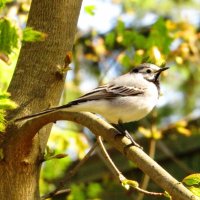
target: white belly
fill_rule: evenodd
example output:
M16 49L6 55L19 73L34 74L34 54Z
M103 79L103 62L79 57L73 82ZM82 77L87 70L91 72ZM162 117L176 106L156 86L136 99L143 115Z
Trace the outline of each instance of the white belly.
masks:
M67 109L69 111L84 111L96 113L101 115L109 122L115 124L117 124L119 120L120 120L125 123L127 122L136 121L141 119L151 112L151 111L157 103L158 95L147 95L146 97L144 96L140 96L122 97L115 99L107 101L107 100L92 101L84 102L72 107Z
M142 101L139 97L123 97L123 98L118 100L118 102L112 102L115 104L114 109L108 109L108 110L104 116L107 120L111 122L116 124L120 120L125 123L128 122L137 121L143 118L151 112L155 105L157 101L157 99L152 100L154 99L146 98L142 97ZM120 106L115 106L117 105L122 105ZM130 98L132 98L132 102L131 100Z

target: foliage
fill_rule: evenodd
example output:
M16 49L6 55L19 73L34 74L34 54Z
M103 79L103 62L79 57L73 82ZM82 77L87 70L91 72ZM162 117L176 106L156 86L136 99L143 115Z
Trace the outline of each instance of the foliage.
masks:
M182 182L186 185L187 188L197 196L200 197L200 174L192 174L184 178Z
M0 92L0 132L3 132L5 129L6 122L4 118L5 116L5 110L15 109L17 106L14 102L9 99L9 96L11 96L7 93Z
M23 30L23 34L22 41L25 42L33 42L44 41L46 39L47 35L47 34L41 32L33 29L34 28L28 27L27 27Z
M0 52L2 53L9 54L11 53L13 48L17 48L18 40L17 30L10 21L4 18L2 19L0 19Z
M11 0L0 0L0 8L3 8L4 7L6 3L13 1Z
M72 191L70 195L68 196L67 200L79 200L83 199L81 200L90 199L94 199L99 196L100 196L101 193L103 189L101 185L97 183L91 183L85 188L83 184L76 185L72 185L71 187L71 191Z
M95 13L95 8L97 8L93 5L87 5L89 6L85 6L84 9L87 14L88 12L88 14L93 16Z

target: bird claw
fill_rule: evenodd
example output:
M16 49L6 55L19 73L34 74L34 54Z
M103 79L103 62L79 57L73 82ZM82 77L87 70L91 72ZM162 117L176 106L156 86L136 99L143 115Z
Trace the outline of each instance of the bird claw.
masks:
M127 130L125 130L125 135L130 141L131 139L131 143L124 148L128 148L132 146L135 146L143 150L143 147L138 144L133 138Z
M129 145L125 146L123 151L125 155L126 154L127 154L128 147L129 148L133 146L135 146L141 149L142 151L143 149L143 147L141 146L135 141L127 130L126 130L122 133L121 131L120 134L115 135L115 138L119 136L124 136L130 140L131 142Z

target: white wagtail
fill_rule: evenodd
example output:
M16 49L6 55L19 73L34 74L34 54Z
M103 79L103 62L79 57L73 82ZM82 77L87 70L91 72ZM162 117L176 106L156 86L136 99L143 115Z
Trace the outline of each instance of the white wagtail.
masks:
M16 120L17 121L28 119L49 113L55 112L59 110L63 110L71 112L79 112L83 111L95 113L102 115L106 120L112 124L117 125L128 122L137 121L143 118L150 113L156 104L159 97L160 90L159 77L161 73L169 67L163 67L161 68L153 64L145 63L133 68L129 73L128 73L118 77L104 85L100 86L88 93L69 103L65 105L50 108L41 112L23 117ZM126 136L135 144L134 140L130 136L126 131Z

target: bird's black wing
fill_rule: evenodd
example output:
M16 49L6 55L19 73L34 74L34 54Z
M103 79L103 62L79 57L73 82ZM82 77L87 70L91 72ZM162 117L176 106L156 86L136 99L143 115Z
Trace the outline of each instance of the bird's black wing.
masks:
M73 101L66 105L63 105L63 107L69 107L83 102L95 100L106 99L112 99L121 96L121 97L130 96L140 95L144 93L144 89L127 86L109 85L105 85L103 86L97 87L97 88L86 94Z

